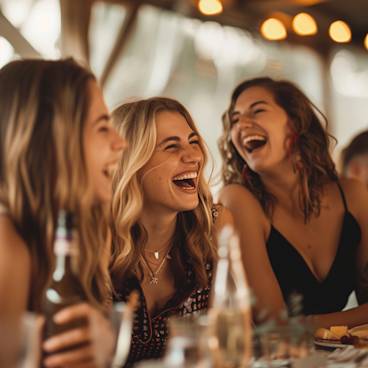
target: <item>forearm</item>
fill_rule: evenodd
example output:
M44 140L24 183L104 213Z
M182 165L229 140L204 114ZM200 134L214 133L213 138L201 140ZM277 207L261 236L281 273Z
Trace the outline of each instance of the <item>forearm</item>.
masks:
M345 325L351 328L351 327L363 324L368 323L368 304L364 304L359 306L345 311L325 314L316 315L312 315L308 316L308 319L315 328L322 327L327 327L339 325Z

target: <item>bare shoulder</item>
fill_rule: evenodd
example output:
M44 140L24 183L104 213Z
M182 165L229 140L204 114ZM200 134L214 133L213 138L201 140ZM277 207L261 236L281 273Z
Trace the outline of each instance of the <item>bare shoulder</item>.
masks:
M225 205L228 204L245 203L256 207L260 207L259 203L252 193L246 188L239 184L229 184L224 186L221 190L219 194L219 201Z
M246 188L239 184L229 184L222 188L219 194L219 202L229 209L234 219L235 226L239 229L243 228L248 225L260 227L263 233L267 235L269 228L269 221L260 204L256 197Z
M0 216L0 283L2 288L4 281L8 283L10 279L14 280L16 279L29 278L31 263L31 258L30 253L23 239L18 234L14 225L8 216Z
M248 189L243 186L239 184L229 184L222 188L219 194L219 202L232 211L230 212L236 211L240 209L244 211L245 208L248 212L252 212L254 216L255 215L265 219L266 217L262 208L260 204L256 198Z
M29 296L29 290L31 270L31 256L24 241L18 234L14 225L8 216L0 216L0 293L1 297L0 304L0 316L6 318L10 316L20 315L25 310Z

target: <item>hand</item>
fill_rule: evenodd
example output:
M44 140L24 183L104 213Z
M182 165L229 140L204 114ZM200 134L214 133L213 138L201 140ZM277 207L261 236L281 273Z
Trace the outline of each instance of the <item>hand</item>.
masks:
M88 320L85 326L73 329L54 336L46 340L43 345L43 349L51 355L44 359L43 363L46 367L91 368L98 368L105 367L111 359L114 350L115 338L110 322L97 310L86 303L82 303L63 309L54 316L54 321L58 324L63 324L82 319ZM58 350L72 348L72 350L57 353ZM73 346L81 344L80 347L73 348Z

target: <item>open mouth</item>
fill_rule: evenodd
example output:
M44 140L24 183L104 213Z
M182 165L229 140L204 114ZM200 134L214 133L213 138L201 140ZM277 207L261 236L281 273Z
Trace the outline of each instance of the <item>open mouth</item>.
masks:
M180 188L186 190L192 190L196 189L197 183L196 178L197 180L198 173L196 172L189 172L181 174L180 174L176 176L172 179L173 183Z
M252 153L253 151L262 147L267 143L267 141L266 137L259 135L250 135L252 136L247 136L247 137L243 139L242 143L248 153Z
M105 177L109 179L113 179L112 178L117 168L116 165L110 165L112 166L108 166L103 169L102 172Z

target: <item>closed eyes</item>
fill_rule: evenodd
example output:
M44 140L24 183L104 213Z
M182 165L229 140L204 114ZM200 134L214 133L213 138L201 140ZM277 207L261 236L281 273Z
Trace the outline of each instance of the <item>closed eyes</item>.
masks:
M175 150L181 148L181 145L179 144L171 144L167 146L163 149L168 150ZM200 145L200 141L198 140L194 140L189 142L190 145Z

